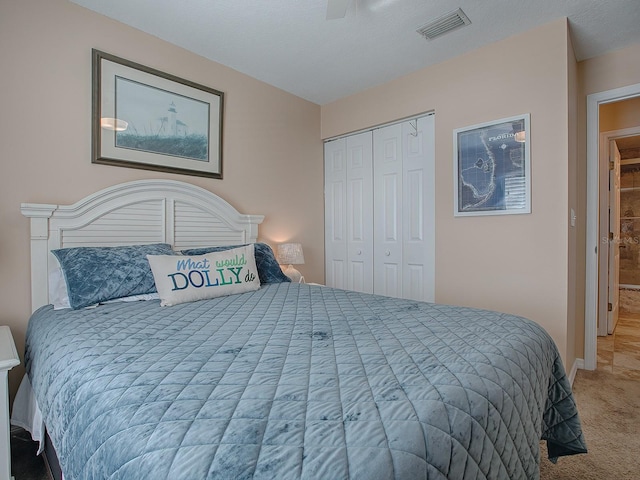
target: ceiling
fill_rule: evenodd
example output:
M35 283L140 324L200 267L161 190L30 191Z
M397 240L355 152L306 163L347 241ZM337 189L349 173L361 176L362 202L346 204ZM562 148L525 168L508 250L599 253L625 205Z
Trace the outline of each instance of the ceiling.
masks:
M630 136L616 139L616 143L620 151L621 150L635 150L640 149L640 136ZM635 151L634 154L635 157Z
M326 20L327 0L71 0L75 3L117 20L315 103L322 105L524 31L563 17L568 17L576 56L579 61L640 42L640 0L351 0L344 19ZM428 42L416 32L417 28L460 7L472 23Z

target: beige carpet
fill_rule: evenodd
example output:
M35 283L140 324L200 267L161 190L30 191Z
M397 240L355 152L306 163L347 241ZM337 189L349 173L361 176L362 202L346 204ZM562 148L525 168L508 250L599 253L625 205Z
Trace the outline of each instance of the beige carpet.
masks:
M640 479L640 379L635 375L616 374L605 371L591 371L579 370L575 379L573 388L588 449L588 454L561 457L554 466L547 458L546 447L542 444L541 480L609 480L636 480Z

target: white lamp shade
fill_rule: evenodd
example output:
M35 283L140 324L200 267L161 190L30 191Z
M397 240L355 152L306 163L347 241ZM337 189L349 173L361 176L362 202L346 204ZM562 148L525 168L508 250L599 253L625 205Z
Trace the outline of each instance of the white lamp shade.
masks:
M279 264L284 265L296 265L305 263L304 258L302 247L301 243L285 243L277 245L276 257Z

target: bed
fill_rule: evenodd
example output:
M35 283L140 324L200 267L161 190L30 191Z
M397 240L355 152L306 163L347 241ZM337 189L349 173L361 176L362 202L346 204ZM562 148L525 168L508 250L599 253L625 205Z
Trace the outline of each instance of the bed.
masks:
M540 440L546 440L550 458L587 452L575 403L557 348L545 330L529 320L496 312L412 301L284 281L263 278L270 249L257 241L262 215L242 215L218 196L185 182L148 180L112 186L70 206L23 204L21 211L31 219L32 316L27 331L25 361L27 373L13 411L18 423L38 432L44 423L66 479L368 479L539 479ZM159 297L128 302L101 301L87 307L55 309L49 282L58 267L68 268L60 251L84 251L88 248L146 248L152 244L169 245L183 264L243 247L249 259L254 251L258 285L212 298L168 302L156 276ZM237 269L245 258L236 253L233 261L210 259L215 264ZM192 282L201 286L205 278L198 274ZM147 257L155 276L156 258Z

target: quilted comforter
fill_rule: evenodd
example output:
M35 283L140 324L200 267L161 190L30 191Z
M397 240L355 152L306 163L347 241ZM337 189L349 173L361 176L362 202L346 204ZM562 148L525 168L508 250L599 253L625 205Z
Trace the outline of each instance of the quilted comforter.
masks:
M26 368L67 480L116 479L401 479L535 479L539 477L540 439L546 439L551 457L586 451L574 400L557 349L545 330L529 320L494 312L409 301L315 286L284 283L265 286L254 292L162 308L157 301L107 304L79 311L54 311L50 305L33 314L27 331Z

